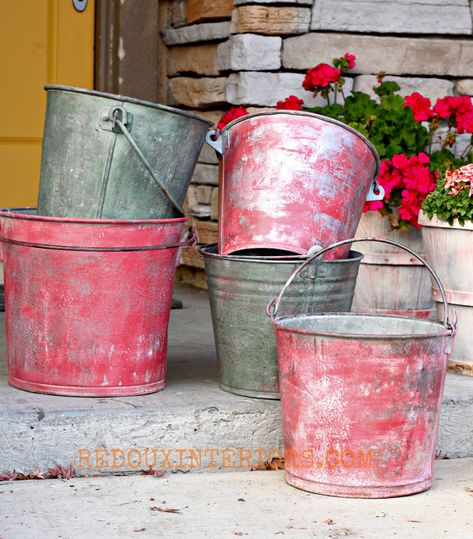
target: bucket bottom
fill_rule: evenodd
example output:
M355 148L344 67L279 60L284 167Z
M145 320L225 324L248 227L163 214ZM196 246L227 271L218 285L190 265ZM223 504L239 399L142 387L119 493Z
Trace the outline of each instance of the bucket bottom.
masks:
M237 388L221 383L219 387L224 391L230 393L238 395L247 397L265 399L280 400L280 392L268 392L252 390L240 388Z
M373 498L373 499L405 496L426 491L432 486L432 479L406 485L396 486L374 486L336 485L305 480L292 475L285 471L285 479L288 484L295 487L308 492L330 496L353 498Z
M131 396L142 395L157 392L164 389L166 385L165 379L153 383L131 386L88 387L86 386L65 386L46 384L22 380L9 375L8 384L15 388L35 393L39 393L63 396L100 397Z

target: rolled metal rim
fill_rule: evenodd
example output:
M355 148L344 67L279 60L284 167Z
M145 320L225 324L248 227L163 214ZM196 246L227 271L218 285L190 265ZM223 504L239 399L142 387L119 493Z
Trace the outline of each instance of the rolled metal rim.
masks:
M275 328L279 330L294 333L340 339L384 340L382 341L391 340L422 339L431 338L448 337L452 335L452 330L447 328L440 322L431 320L415 319L405 316L400 316L373 314L354 313L319 313L309 315L305 314L280 316L272 321ZM395 334L351 333L345 333L322 331L314 329L306 329L289 326L284 325L283 321L312 318L322 318L325 316L338 317L343 319L352 318L368 318L390 320L394 321L398 320L411 321L416 323L439 327L439 332L428 332L420 334L411 333Z
M320 114L303 111L275 110L271 111L264 111L252 113L238 118L227 124L221 131L223 133L227 131L237 124L260 116L271 116L280 115L299 116L314 117L322 121L336 125L348 131L356 136L366 144L374 156L376 167L373 177L374 179L378 176L380 167L380 159L377 151L373 143L372 143L362 134L352 127L340 121Z
M42 222L69 223L76 224L99 225L109 224L118 225L146 224L157 225L175 224L187 221L187 217L155 219L136 219L132 220L120 219L105 219L77 218L46 216L39 216L30 212L35 212L37 208L31 207L20 207L18 208L0 208L0 217L5 218L25 220L30 220ZM17 213L19 212L26 212L24 213Z
M250 263L275 264L285 264L293 262L304 261L308 259L309 255L306 254L302 255L297 254L285 256L246 256L230 254L226 255L210 252L210 249L217 248L217 244L210 244L199 247L198 251L205 257L232 262L236 261ZM364 255L359 252L350 250L349 254L349 258L333 260L323 260L324 264L340 264L351 263L362 259Z
M94 90L90 90L82 88L64 85L59 85L49 84L44 86L45 91L58 90L106 98L144 106L147 107L162 110L171 113L176 114L200 121L211 127L214 123L206 118L192 113L164 105L159 104L148 101L135 98L102 92Z

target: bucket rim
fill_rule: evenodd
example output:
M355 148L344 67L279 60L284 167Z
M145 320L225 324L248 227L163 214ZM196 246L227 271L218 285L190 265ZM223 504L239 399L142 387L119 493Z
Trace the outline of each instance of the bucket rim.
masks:
M324 115L300 110L296 111L290 110L268 110L266 111L260 111L248 114L238 118L228 123L221 131L222 134L238 124L260 116L273 116L280 115L299 116L314 117L325 122L336 125L348 131L363 141L371 151L374 157L376 165L375 173L373 177L374 178L378 177L380 166L380 160L379 155L373 143L358 131L352 127L340 121Z
M15 207L13 208L0 208L0 218L4 218L45 222L65 223L95 225L113 224L116 225L131 225L146 224L161 225L183 223L188 221L188 217L152 219L135 219L131 220L123 219L101 219L62 217L37 215L32 213L14 213L21 211L36 211L36 207Z
M48 84L44 86L45 91L54 90L60 90L69 92L89 95L106 98L129 103L136 104L151 108L158 109L168 112L180 115L200 121L206 124L210 127L214 125L214 122L204 117L187 111L141 99L104 92L66 85L52 84Z
M271 320L274 328L279 331L309 335L327 337L338 339L375 340L380 340L385 341L394 340L423 339L430 338L451 337L455 331L453 328L447 328L441 321L416 318L404 316L359 313L349 312L328 312L324 313L314 313L310 314L286 315L280 316ZM353 318L377 318L395 320L409 320L421 324L436 326L439 328L439 332L428 332L420 334L405 333L403 334L384 334L356 333L341 333L337 332L321 331L313 329L305 329L286 326L280 323L285 320L307 318L323 317L328 316L344 318L352 317Z
M212 244L207 244L199 247L198 250L202 256L215 259L230 261L235 261L247 263L278 264L287 264L305 260L310 257L307 254L301 255L296 254L287 256L245 256L234 254L222 254L209 252L208 249L219 246L216 242ZM355 255L348 258L332 260L322 260L324 263L329 264L338 263L345 264L357 262L363 260L364 254L358 251L350 250L349 253Z
M418 221L421 226L428 228L443 228L451 230L465 230L469 231L473 230L473 221L465 221L464 225L460 225L456 218L451 226L447 221L441 221L435 214L431 219L422 209L419 214L419 218Z

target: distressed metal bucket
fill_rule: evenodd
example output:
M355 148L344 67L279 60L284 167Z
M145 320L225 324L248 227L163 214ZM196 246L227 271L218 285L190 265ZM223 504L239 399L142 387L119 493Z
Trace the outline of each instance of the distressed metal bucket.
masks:
M206 140L222 158L220 198L219 251L222 255L253 248L271 248L306 254L313 245L324 246L354 236L366 200L383 199L384 191L376 182L379 166L379 157L373 145L354 129L333 119L316 114L298 111L273 111L247 115L228 124L221 133L209 131ZM348 246L329 254L330 258L346 258L349 250Z
M183 216L182 206L208 127L213 124L205 118L183 111L141 100L65 86L50 85L45 87L47 91L47 108L42 150L41 171L38 210L39 215L82 218L152 219Z
M202 247L200 251L204 258L220 377L220 386L223 390L240 395L260 398L279 399L278 363L276 342L271 322L265 315L265 308L268 302L280 289L289 276L307 256L274 256L226 256L217 254L217 245ZM362 255L352 251L348 259L324 262L317 266L317 277L315 277L315 264L307 269L294 284L281 307L284 313L291 314L299 312L350 311L358 271Z
M10 386L29 391L62 395L87 396L118 396L151 393L165 388L167 333L177 255L180 248L193 242L182 238L185 219L127 221L71 219L36 216L31 208L0 210L0 244L5 276L6 337Z
M392 245L398 245L425 264L441 291L445 307L443 323L417 318L347 313L277 316L285 292L300 272L318 256L339 245L375 240L375 238L341 241L309 258L292 273L278 297L267 306L276 332L280 374L282 417L284 436L286 481L293 486L320 494L351 497L380 498L406 495L426 490L431 486L433 463L447 362L456 328L448 319L448 306L442 284L432 268L414 251L389 240L377 240Z

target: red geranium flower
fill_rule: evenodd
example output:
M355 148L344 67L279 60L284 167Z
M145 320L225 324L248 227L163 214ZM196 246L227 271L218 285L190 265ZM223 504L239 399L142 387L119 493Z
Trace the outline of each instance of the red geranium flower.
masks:
M437 99L437 101L434 107L433 108L433 112L439 116L441 118L448 118L451 114L452 113L450 109L450 107L448 103L448 97L444 97L446 98Z
M350 70L354 68L356 64L356 56L348 53L344 53L346 54L342 57L348 61L348 69L350 69Z
M304 103L304 101L300 99L293 95L290 95L290 96L286 98L282 101L278 101L276 107L277 110L301 110L301 107Z
M245 115L249 114L247 110L242 106L234 107L230 109L230 110L223 114L220 120L217 125L219 130L223 129L227 124L236 119Z
M426 98L419 93L415 91L412 95L404 97L404 107L410 107L413 113L414 119L419 122L429 120L434 114L431 108L431 103L430 99Z
M303 89L316 92L321 86L323 88L328 86L332 83L340 81L341 72L340 70L326 63L322 63L310 69L306 72L306 76L303 83Z

